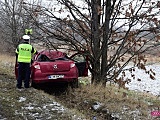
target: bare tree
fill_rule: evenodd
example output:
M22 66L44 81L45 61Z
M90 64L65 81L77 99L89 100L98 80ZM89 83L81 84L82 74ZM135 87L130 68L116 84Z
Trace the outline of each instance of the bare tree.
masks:
M3 0L5 1L0 1L0 6L1 4L0 11L1 12L0 19L1 20L0 25L1 26L0 30L2 34L1 35L1 42L5 43L6 44L5 48L7 52L8 51L15 53L15 49L20 42L21 42L21 38L24 33L25 35L25 29L31 28L35 28L34 26L34 22L32 21L30 13L32 13L32 10L35 9L34 6L27 6L29 11L28 13L24 8L25 6L26 8L25 1L21 0ZM33 0L32 3L32 4L36 4L36 5L40 4L40 1L35 1Z
M19 0L4 0L6 1L2 1L0 2L1 6L0 8L1 14L0 18L1 20L1 24L0 22L1 27L1 31L3 34L3 38L5 39L3 39L8 45L8 49L12 51L13 51L13 48L15 48L19 41L19 36L21 36L17 33L22 30L20 26L21 26L20 14L22 9L22 5L21 7L20 2Z
M143 53L150 48L152 48L159 45L159 19L158 21L160 3L157 1L152 2L147 0L132 0L128 1L120 0L85 0L81 1L81 5L76 3L80 1L76 1L74 2L70 0L53 0L47 7L43 6L37 6L34 11L31 15L33 20L35 24L39 29L39 33L41 33L41 37L45 37L46 43L52 47L58 48L57 44L66 45L69 51L76 51L83 55L84 57L88 57L90 65L90 70L92 74L92 83L99 83L101 82L105 85L107 81L113 81L119 83L120 86L122 86L130 80L128 79L124 80L125 72L125 68L129 63L133 63L133 67L129 68L130 72L134 71L135 66L142 69L151 74L153 73L152 70L148 71L145 67L146 60L144 57ZM123 73L121 77L117 77L121 74L119 73ZM29 12L26 7L25 10ZM55 42L56 39L59 42Z

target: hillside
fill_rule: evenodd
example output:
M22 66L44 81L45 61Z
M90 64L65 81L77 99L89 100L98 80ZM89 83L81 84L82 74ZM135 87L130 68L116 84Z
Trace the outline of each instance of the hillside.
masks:
M138 119L144 120L149 119L147 120L160 119L150 115L155 110L159 110L160 100L159 96L154 96L150 94L139 92L131 91L123 89L120 89L114 85L109 85L105 88L101 87L100 85L96 86L88 84L89 85L82 85L77 89L72 89L69 87L65 89L60 89L65 87L63 86L58 87L50 85L43 85L38 89L32 88L22 91L17 91L15 87L16 82L14 75L14 57L6 55L1 55L0 65L1 63L0 72L0 88L2 92L0 92L0 119L15 120L23 120L46 119L50 120L54 119L61 120L67 119L68 120L91 120L94 118L98 120L116 120L114 119L121 120L135 120L133 119L140 120ZM88 78L79 78L82 80L88 81Z

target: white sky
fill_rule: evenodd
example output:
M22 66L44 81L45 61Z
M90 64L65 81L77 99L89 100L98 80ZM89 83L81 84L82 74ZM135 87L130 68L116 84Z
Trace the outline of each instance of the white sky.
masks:
M54 12L54 16L55 14L56 16L61 18L65 18L69 15L71 17L70 13L65 9L64 8L64 6L59 4L57 4L56 0L45 0L45 2L43 2L44 6L48 6L49 3L50 5L50 10L51 8ZM133 9L135 5L136 7L137 5L136 11L138 7L143 0L125 0L122 2L122 6L124 6L124 10L123 14L124 14L127 9L129 12L129 5L130 1L134 1L132 3ZM71 0L78 6L85 6L87 7L86 3L85 5L83 1L84 0ZM156 5L152 3L158 0L145 0L147 1L149 2L145 4L144 7L148 7L150 5ZM128 21L129 20L124 20L125 19L121 20L120 22L120 19L117 25L119 25L119 26L123 24L125 24L123 23ZM159 8L155 8L157 9L152 9L154 10L150 13L148 14L154 13L158 11L160 11ZM135 26L136 30L138 26L139 28L143 25L139 24ZM146 8L141 9L143 10L139 10L142 12L146 11L148 9ZM87 10L83 10L83 13L87 14L88 12ZM157 18L160 19L160 14L159 15L158 13ZM62 12L59 12L60 9L64 10ZM124 18L125 17L124 15L119 15ZM127 24L125 28L128 28L128 26Z

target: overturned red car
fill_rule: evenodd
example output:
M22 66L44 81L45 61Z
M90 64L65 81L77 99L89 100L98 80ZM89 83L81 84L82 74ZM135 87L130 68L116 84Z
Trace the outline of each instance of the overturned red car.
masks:
M71 83L74 87L78 87L78 77L82 77L88 76L88 67L86 59L81 55L77 53L78 54L75 54L70 57L68 57L66 53L60 51L50 50L42 50L36 55L34 57L33 61L31 65L31 83L33 87L40 83L60 82L64 82ZM16 63L15 67L15 71L16 79L18 76L18 63Z

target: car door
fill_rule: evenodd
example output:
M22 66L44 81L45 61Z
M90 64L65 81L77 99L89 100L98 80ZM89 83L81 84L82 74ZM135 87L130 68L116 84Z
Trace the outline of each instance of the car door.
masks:
M87 58L84 58L81 54L77 53L73 55L69 58L72 59L75 63L75 64L78 69L79 73L79 77L84 77L88 76L88 62Z

